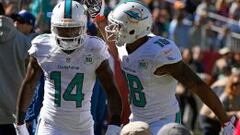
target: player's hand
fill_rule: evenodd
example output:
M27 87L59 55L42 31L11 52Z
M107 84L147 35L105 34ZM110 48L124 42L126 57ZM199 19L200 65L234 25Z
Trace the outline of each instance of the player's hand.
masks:
M119 135L121 130L122 129L118 126L114 125L108 125L107 131L106 131L105 135Z
M85 0L83 1L85 5L86 5L88 9L87 10L91 17L94 18L99 15L102 15L103 17L104 8L104 4L103 0Z
M225 123L223 129L223 135L233 135L235 128L234 124L236 120L236 118L234 115L230 120L230 121Z
M26 124L18 125L16 125L14 124L16 130L16 134L19 135L29 135L28 128L27 130Z

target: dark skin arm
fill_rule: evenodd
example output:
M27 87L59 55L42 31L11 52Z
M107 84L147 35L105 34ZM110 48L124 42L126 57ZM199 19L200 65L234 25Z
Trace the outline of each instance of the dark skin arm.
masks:
M17 125L21 125L24 124L25 115L28 107L30 104L32 100L32 96L33 97L36 84L39 79L41 74L42 74L42 71L39 65L38 64L36 59L32 57L30 57L29 62L27 69L27 72L25 77L20 88L20 89L17 101L17 108L16 119L16 123Z
M162 67L157 68L157 70L153 73L160 76L161 75L168 74L172 76L186 87L199 96L204 103L214 112L219 119L222 125L226 122L230 121L229 120L224 110L223 106L221 102L217 96L206 83L204 83L188 66L183 62L181 61L176 63L162 66Z
M104 60L98 68L97 67L96 73L101 83L101 84L107 95L111 118L111 120L109 124L120 125L120 119L122 107L120 95L119 96L118 90L116 85L115 80L113 76L113 73L109 65L108 60Z

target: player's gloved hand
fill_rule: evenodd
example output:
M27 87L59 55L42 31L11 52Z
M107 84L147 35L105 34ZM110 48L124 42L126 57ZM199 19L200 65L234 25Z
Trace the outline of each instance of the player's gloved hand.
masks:
M83 1L85 5L86 5L88 9L87 10L91 17L94 18L99 15L101 14L103 17L104 8L104 4L103 0L85 0Z
M29 135L29 133L25 123L21 125L16 125L14 124L16 130L16 134L19 135Z
M108 125L107 131L106 131L105 135L119 135L121 130L121 127L120 127L116 125Z
M234 115L230 120L229 122L224 123L223 130L223 135L233 135L235 128L234 123L236 122L236 118Z

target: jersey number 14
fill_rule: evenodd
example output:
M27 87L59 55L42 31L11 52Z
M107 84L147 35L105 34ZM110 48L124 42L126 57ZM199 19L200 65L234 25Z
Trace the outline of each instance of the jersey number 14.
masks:
M67 87L64 93L63 94L63 100L68 101L74 101L76 102L76 106L77 108L82 106L82 102L84 98L84 94L82 92L82 87L84 78L84 74L80 73L77 73L70 82ZM61 72L57 71L52 71L50 75L50 79L54 81L55 91L55 97L54 102L57 107L61 107L61 98L62 93L61 84ZM76 91L73 95L73 91L76 86Z

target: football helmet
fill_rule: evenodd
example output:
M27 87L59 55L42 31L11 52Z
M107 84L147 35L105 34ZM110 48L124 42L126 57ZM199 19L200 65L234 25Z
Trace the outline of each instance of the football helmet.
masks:
M121 46L125 44L126 43L132 43L138 39L143 37L147 35L151 32L152 22L152 16L148 8L143 4L139 2L124 2L119 5L111 12L110 12L108 16L108 20L109 24L105 27L107 38L108 41L115 41L116 45Z
M54 7L51 18L51 31L54 36L56 40L57 45L62 49L65 50L73 50L83 45L86 36L86 32L87 18L84 8L81 4L75 1L70 0L66 0L59 3Z

